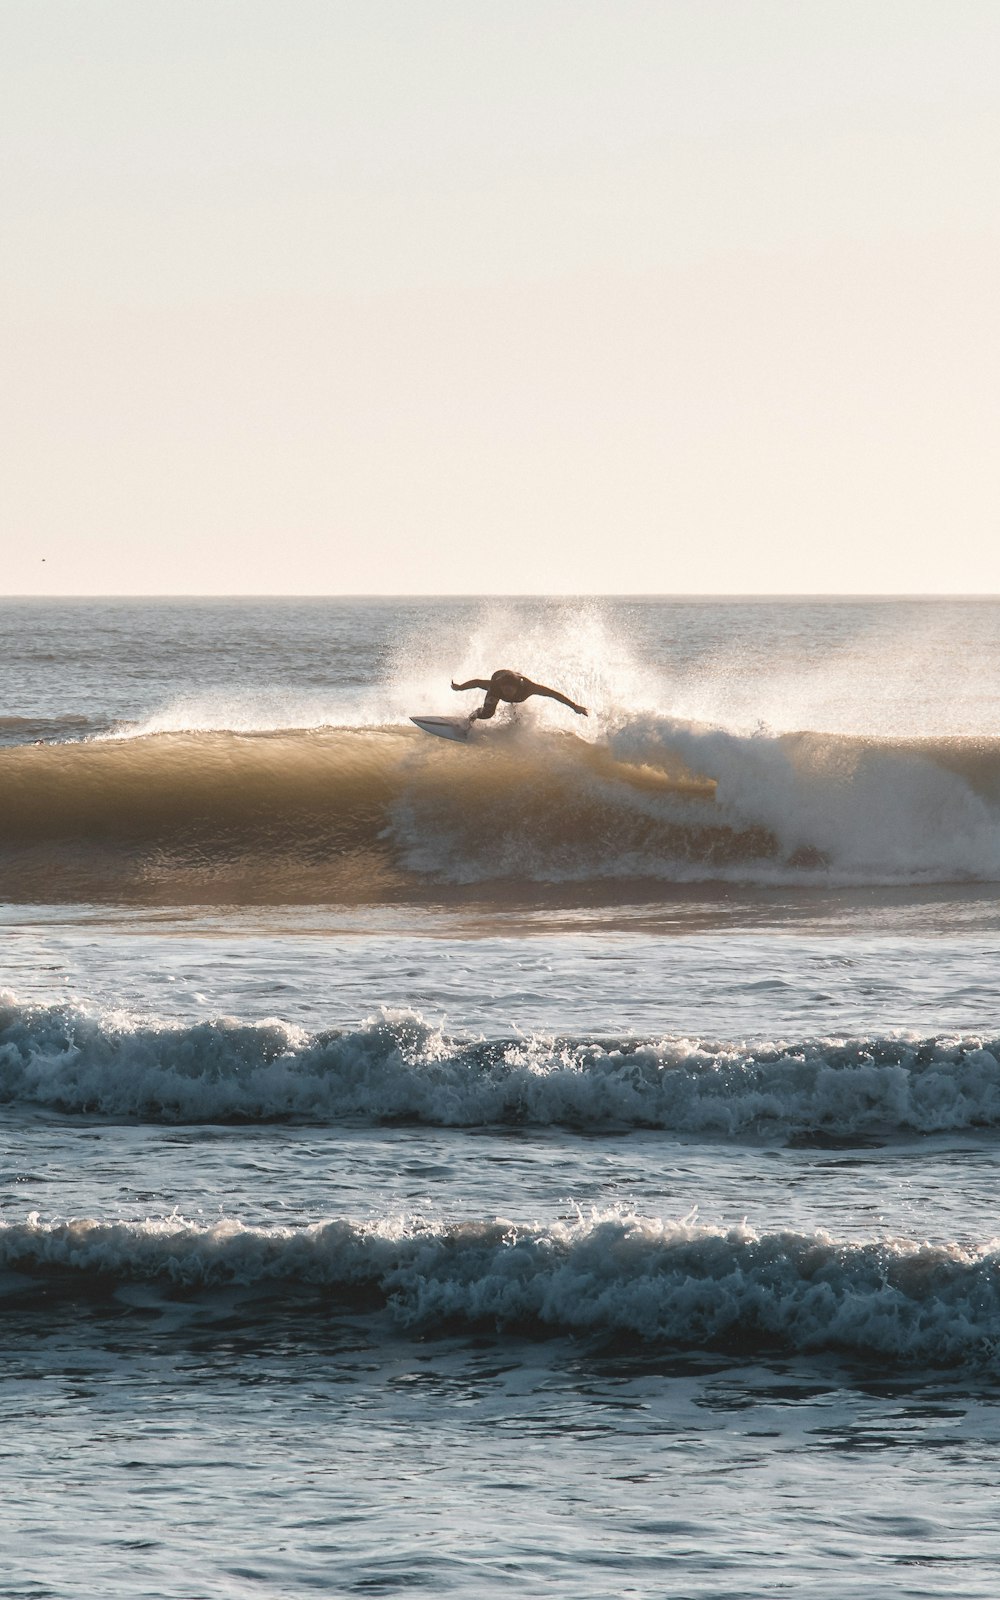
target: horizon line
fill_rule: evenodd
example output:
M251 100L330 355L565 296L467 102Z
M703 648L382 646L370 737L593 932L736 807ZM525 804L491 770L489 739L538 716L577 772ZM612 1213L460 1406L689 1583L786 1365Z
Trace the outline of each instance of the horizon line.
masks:
M393 592L355 591L316 593L291 592L181 591L144 592L110 591L47 593L20 591L0 594L0 603L13 600L52 601L121 600L144 601L174 600L279 601L392 601L423 600L448 601L488 600L507 601L527 600L542 601L619 600L642 601L741 601L745 602L806 601L911 601L962 600L971 602L1000 600L1000 591L799 591L647 591L522 591L516 592L448 591Z

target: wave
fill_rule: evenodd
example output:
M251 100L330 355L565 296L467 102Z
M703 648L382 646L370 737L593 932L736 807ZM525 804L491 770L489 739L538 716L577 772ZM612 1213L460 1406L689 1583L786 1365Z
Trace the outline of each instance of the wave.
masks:
M647 713L620 716L582 737L536 723L527 714L475 731L469 746L456 748L400 726L288 730L265 733L193 732L0 750L0 870L7 899L126 898L144 902L381 903L472 885L483 897L531 886L629 883L654 896L670 884L713 881L798 884L995 880L1000 877L1000 741L991 739L890 740L815 733L740 735Z
M190 1025L95 1017L74 1006L24 1007L9 998L0 1009L0 1101L61 1112L162 1122L407 1121L453 1127L516 1124L597 1131L636 1128L665 1129L682 1136L721 1139L846 1140L1000 1128L1000 1038L973 1037L821 1039L751 1045L691 1040L453 1039L412 1014L385 1014L356 1029L310 1033L278 1020L250 1024L227 1018Z
M187 1299L220 1290L241 1290L244 1316L302 1315L310 1300L321 1315L365 1309L388 1313L395 1325L422 1332L468 1328L548 1334L626 1336L697 1350L778 1347L793 1352L841 1351L906 1365L997 1364L1000 1317L1000 1253L996 1245L929 1244L902 1240L847 1242L826 1234L706 1227L690 1217L679 1221L649 1220L615 1211L548 1226L477 1220L448 1226L419 1220L329 1221L299 1228L253 1228L232 1220L204 1227L179 1219L127 1222L27 1220L0 1224L0 1268L5 1274L5 1304L21 1311L37 1303L48 1313L55 1297L107 1296L139 1281Z

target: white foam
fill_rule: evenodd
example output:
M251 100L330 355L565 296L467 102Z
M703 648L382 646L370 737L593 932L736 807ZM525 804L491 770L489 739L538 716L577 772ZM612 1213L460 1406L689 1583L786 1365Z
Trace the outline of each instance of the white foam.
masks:
M91 1219L0 1223L0 1269L49 1281L54 1294L137 1280L201 1291L237 1285L261 1297L272 1316L285 1300L300 1320L303 1289L342 1295L348 1308L361 1290L407 1329L459 1324L583 1334L622 1333L699 1350L765 1344L796 1352L841 1349L903 1364L997 1363L997 1331L1000 1326L1000 1254L995 1240L966 1246L893 1239L846 1243L826 1233L702 1227L692 1217L666 1222L615 1210L548 1225L476 1220L451 1226L400 1217L362 1224L342 1219L299 1228L254 1228L230 1219L206 1228L177 1218L109 1223Z
M661 717L632 718L612 737L611 748L620 759L643 760L680 756L694 772L715 780L718 817L735 828L765 827L775 836L783 862L804 850L821 854L826 872L852 880L994 878L1000 877L1000 806L993 788L1000 773L1000 753L988 788L975 790L966 776L936 760L935 747L843 739L821 735L741 735Z
M844 1138L1000 1127L1000 1040L975 1036L922 1039L906 1036L722 1044L681 1038L620 1043L534 1039L495 1042L451 1039L412 1013L384 1013L352 1031L313 1034L278 1020L250 1024L226 1017L190 1026L90 1013L75 1006L21 1007L10 996L0 1010L0 1100L110 1117L187 1122L292 1118L316 1121L411 1119L448 1127L522 1122L588 1128L661 1127L686 1136L735 1139L827 1135Z

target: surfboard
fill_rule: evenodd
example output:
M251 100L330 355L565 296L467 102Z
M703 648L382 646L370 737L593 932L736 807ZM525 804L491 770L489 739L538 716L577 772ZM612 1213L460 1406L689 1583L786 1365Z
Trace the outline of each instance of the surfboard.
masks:
M410 720L424 732L457 742L466 742L469 735L469 723L466 717L432 716L411 716Z

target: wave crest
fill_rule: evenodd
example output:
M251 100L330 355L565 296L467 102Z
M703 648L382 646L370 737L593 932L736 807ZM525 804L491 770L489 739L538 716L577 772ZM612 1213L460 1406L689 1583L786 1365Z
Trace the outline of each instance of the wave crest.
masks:
M458 1325L571 1334L626 1335L692 1349L778 1346L794 1352L838 1350L882 1357L901 1364L996 1363L1000 1304L1000 1258L995 1245L923 1244L900 1239L851 1244L825 1234L699 1226L692 1218L663 1222L612 1212L548 1226L476 1221L447 1226L420 1221L326 1222L300 1228L252 1228L230 1220L206 1228L179 1220L108 1223L90 1219L0 1224L0 1269L22 1277L16 1301L30 1301L41 1279L45 1307L54 1295L91 1295L138 1280L189 1294L239 1286L271 1316L286 1308L300 1318L303 1290L320 1295L323 1308L356 1309L360 1296L408 1329L434 1330Z

